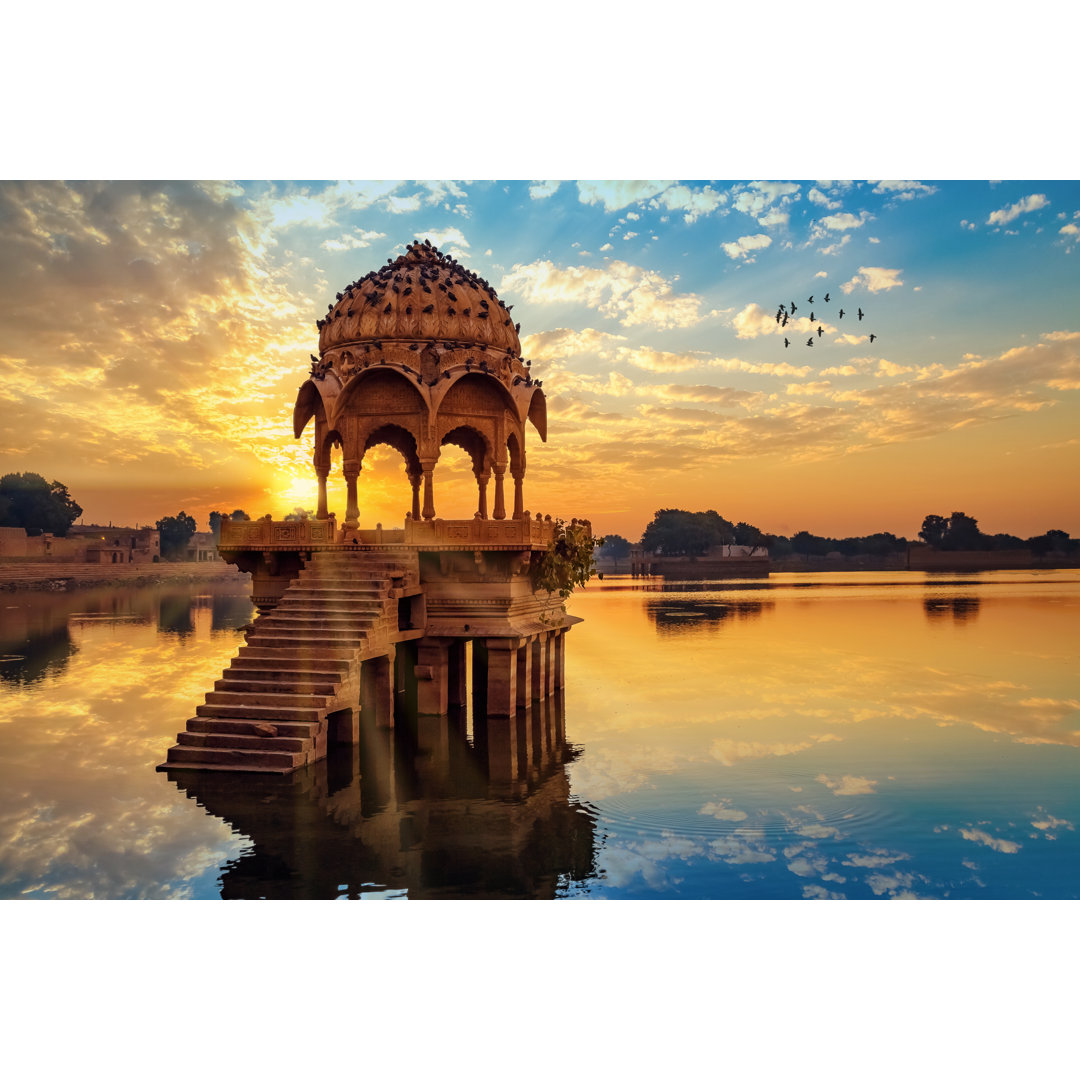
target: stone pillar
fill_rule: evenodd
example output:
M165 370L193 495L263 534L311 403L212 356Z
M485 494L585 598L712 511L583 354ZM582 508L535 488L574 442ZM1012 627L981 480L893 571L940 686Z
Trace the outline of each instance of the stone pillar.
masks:
M554 688L563 688L565 685L565 648L566 630L561 630L556 633L554 640L555 655L554 672Z
M435 516L435 512L433 500L433 475L434 463L424 463L423 468L424 499L422 515L425 520L432 520Z
M315 470L318 480L318 504L316 516L317 520L326 520L328 516L327 493L327 480L329 473L329 467L322 467L316 466Z
M360 737L360 709L350 707L332 712L327 716L328 740L329 744L358 744Z
M488 515L487 504L487 486L491 473L485 472L476 474L478 489L478 511L480 518L487 519Z
M488 656L487 685L487 715L495 717L515 717L517 702L516 678L517 672L517 638L490 638L486 640Z
M345 461L342 466L347 485L347 496L346 523L356 527L358 523L359 511L357 493L357 482L361 469L360 461Z
M493 468L495 476L495 495L493 517L498 520L506 519L505 507L503 481L506 468L505 464L494 463Z
M513 519L518 520L522 518L524 509L523 504L523 471L517 471L512 473L514 481L514 502Z
M394 724L394 673L393 650L390 656L373 657L363 662L361 670L361 711L367 722L372 722L376 728L392 728Z
M468 684L467 679L467 657L466 642L462 640L455 640L450 643L448 650L447 690L447 707L456 708L464 707L468 704L467 695Z
M533 656L532 661L533 668L532 675L531 696L534 701L543 701L547 695L547 683L544 676L547 660L547 643L544 634L539 634L532 643Z
M529 708L532 702L533 660L533 649L531 641L525 641L517 651L517 682L516 701L519 708Z
M417 707L418 715L427 716L442 716L448 712L448 685L449 669L448 642L444 640L430 639L424 638L417 643L417 662L414 669L417 680Z
M544 673L547 697L551 698L555 692L555 677L556 661L555 657L557 632L549 632L546 636L546 663Z
M420 485L422 477L422 473L410 473L407 474L412 490L411 514L413 521L420 520Z

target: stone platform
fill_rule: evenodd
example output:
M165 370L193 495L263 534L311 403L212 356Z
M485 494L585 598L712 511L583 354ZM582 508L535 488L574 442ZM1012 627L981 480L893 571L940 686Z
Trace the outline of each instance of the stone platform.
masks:
M224 559L253 575L253 598L259 611L237 656L187 724L160 768L287 773L322 759L330 743L355 743L362 716L376 727L391 727L401 703L422 716L438 716L465 704L469 678L488 719L512 719L517 711L554 694L563 684L565 632L580 619L567 615L561 597L534 589L529 573L533 552L544 552L555 531L552 521L526 516L514 520L407 521L401 530L339 528L332 517L296 522L224 522L219 550Z

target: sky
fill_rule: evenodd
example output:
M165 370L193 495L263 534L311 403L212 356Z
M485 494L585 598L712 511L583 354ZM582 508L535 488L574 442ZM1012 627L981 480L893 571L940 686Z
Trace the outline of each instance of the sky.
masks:
M67 484L89 522L145 523L185 509L204 526L212 508L281 515L315 503L311 433L292 438L291 409L318 343L315 321L342 287L425 237L492 283L521 323L522 350L549 398L548 444L530 428L525 507L559 516L589 517L596 529L637 539L657 508L711 509L773 532L854 535L886 530L914 538L925 514L963 510L988 531L1032 535L1053 527L1080 533L1080 320L1080 183L1067 181L784 180L700 181L373 181L299 182L7 181L0 184L0 469L35 472ZM396 525L409 505L401 460L386 447L366 461L360 487L361 515ZM435 477L439 516L471 516L473 495L464 455L454 448ZM341 474L331 479L331 508L344 501Z

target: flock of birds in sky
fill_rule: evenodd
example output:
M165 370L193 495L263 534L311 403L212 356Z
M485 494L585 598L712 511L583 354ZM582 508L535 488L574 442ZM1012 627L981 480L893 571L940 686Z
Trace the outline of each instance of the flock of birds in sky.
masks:
M776 321L782 328L787 326L789 320L797 310L796 302L791 300L790 307L782 303L777 306ZM808 320L811 324L818 322L816 330L819 339L823 334L825 330L811 309ZM857 318L860 323L865 315L860 306L857 310ZM814 346L814 336L812 332L806 343L810 347ZM830 303L830 295L827 291L823 297L825 303ZM878 336L872 332L869 336L870 343L874 342ZM785 335L784 340L785 349L792 344ZM814 297L812 294L807 301L810 305L814 305ZM842 319L846 313L841 307L838 317Z

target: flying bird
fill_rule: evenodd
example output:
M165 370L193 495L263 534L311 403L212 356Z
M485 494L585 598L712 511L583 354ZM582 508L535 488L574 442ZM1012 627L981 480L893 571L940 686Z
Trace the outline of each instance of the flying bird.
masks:
M829 302L830 298L829 293L826 293L824 297L824 302Z
M811 335L806 344L811 347L813 346L813 336Z
M791 314L794 314L797 309L795 304L793 300L790 307Z
M786 348L790 346L790 342L785 336L784 340L784 344Z
M813 312L811 311L809 318L809 319L812 324L815 320L815 316Z
M870 343L873 343L877 335L876 335L872 333L869 335L869 339Z
M858 320L860 321L864 318L864 314L862 311L860 307L857 312L858 316Z
M788 317L786 313L785 312L781 326L785 328L788 322Z
M844 313L843 309L840 309L839 314L839 318L843 318Z
M819 324L817 328L817 333L819 337L823 335L823 327Z

